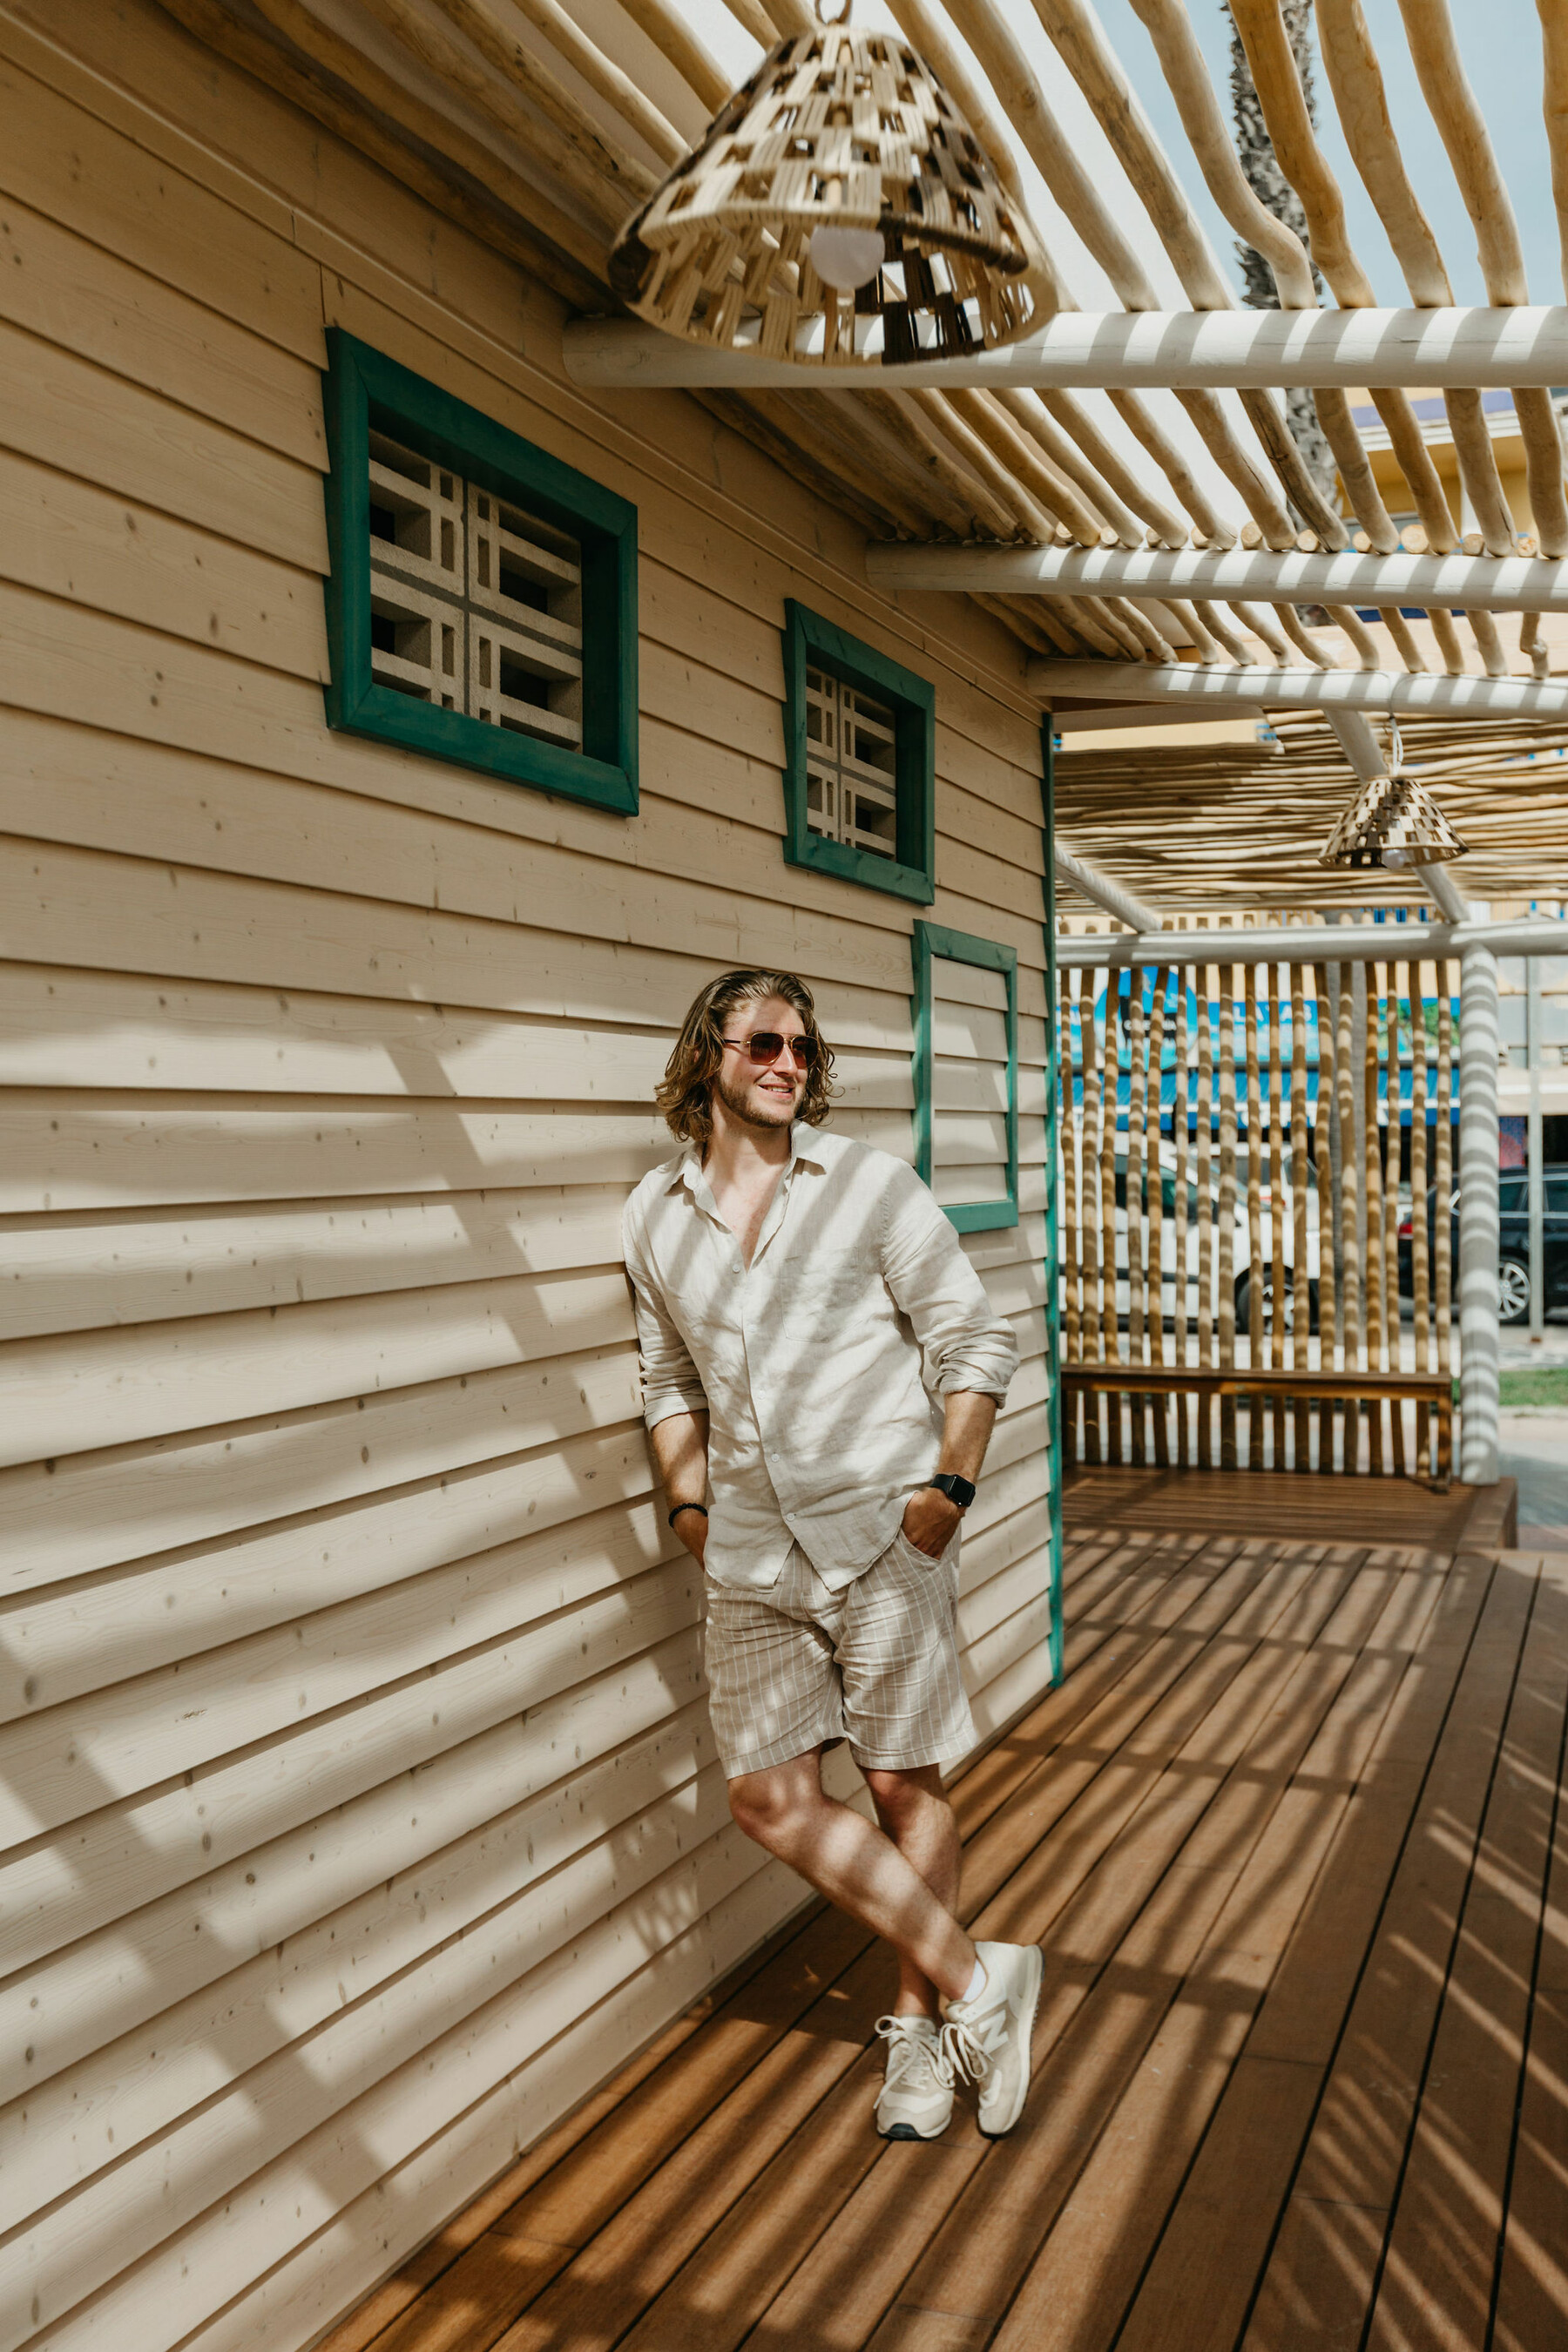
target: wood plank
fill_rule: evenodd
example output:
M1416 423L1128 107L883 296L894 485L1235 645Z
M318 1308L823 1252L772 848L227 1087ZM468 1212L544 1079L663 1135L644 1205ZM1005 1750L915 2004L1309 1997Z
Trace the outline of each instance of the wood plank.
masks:
M15 63L0 66L0 87L9 123L0 182L11 196L171 288L316 368L324 366L320 264L257 218L258 205L244 213Z
M516 2100L539 2093L531 2113L545 2123L603 2074L605 2043L598 2044L584 2078L581 2039L566 2040L583 2020L584 1995L615 1994L644 1967L643 1927L633 1913L614 1914L543 1969L485 2004L247 2181L243 2194L230 2198L150 2252L133 2273L55 2326L67 2352L87 2352L106 2341L152 2352L170 2325L189 2332L229 2300L224 2249L254 2276L295 2251L373 2185L509 2077L512 2121L502 2148L516 2148ZM764 1867L734 1886L755 1890L741 1951L777 1917L783 1882ZM632 2011L634 2039L642 2040L658 2015L646 1992ZM685 1923L669 1914L652 1937L658 1948L674 1942ZM711 1971L712 1930L700 1938L703 1976Z
M0 226L4 315L14 325L271 448L324 474L327 465L320 369L322 354L299 358L182 290L112 256L45 214L13 200ZM93 127L79 115L78 134Z
M1086 2352L1117 2338L1212 2113L1226 2094L1258 2008L1290 1924L1290 1905L1272 1901L1272 1926L1259 1936L1258 1895L1274 1893L1279 1863L1290 1860L1290 1816L1276 1811L1277 1831L1258 1843L1201 1962L1178 1997L1115 2121L1102 2137L995 2341L1008 2350L1038 2338L1029 2332L1049 2324L1054 2343ZM1304 1789L1320 1777L1311 1768L1346 1735L1363 1752L1377 1726L1367 1721L1359 1670L1349 1677L1300 1774ZM1268 2113L1289 2105L1313 2071L1304 2063L1258 2057L1241 2095ZM1204 2295L1191 2297L1200 2321L1208 2298L1234 2290L1217 2252ZM1156 2306L1178 2342L1193 2313L1167 2293ZM1275 2143L1255 2137L1250 2149L1260 2165L1275 2159ZM1397 1590L1385 1622L1411 1633ZM1213 2218L1222 2231L1239 2200L1234 2193Z
M516 1722L520 1683L531 1657L538 1669L536 1706L549 1710L550 1736L582 1737L590 1754L615 1718L607 1675L619 1676L629 1726L674 1711L701 1687L695 1612L681 1624L643 1613L640 1622L595 1623L575 1682L568 1680L569 1656L540 1657L531 1633L489 1645L440 1669L438 1711L429 1706L429 1678L374 1692L354 1712L359 1743L349 1749L331 1721L309 1721L267 1745L265 1769L251 1755L226 1756L173 1787L159 1783L129 1800L102 1806L66 1840L37 1846L0 1864L0 1890L23 1967L176 1891L197 1886L274 1839L500 1725Z
M1436 2347L1479 2347L1490 2338L1494 2263L1502 2231L1530 2018L1531 1991L1552 1842L1552 1811L1562 1757L1568 1692L1568 1600L1562 1584L1503 1564L1497 1574L1535 1586L1534 1601L1420 2097L1367 2339L1369 2352L1382 2352L1417 2335Z
M404 1789L378 1791L379 1804L357 1806L324 1855L335 1887L297 1836L295 1865L316 1893L308 1915L296 1895L292 1934L178 1998L177 1980L158 1986L163 2006L125 2033L72 2058L61 2022L106 2006L90 1990L103 1954L89 1949L55 1969L29 2021L38 2031L23 2079L26 2095L0 2116L5 2177L0 2205L7 2230L142 2142L162 2135L174 2165L179 2157L169 2138L185 2115L406 1968L422 1963L446 1939L489 1925L527 1890L542 1958L553 1938L568 1937L725 1822L728 1808L700 1703L622 1744L529 1802L508 1804L521 1767L502 1777L490 1801L471 1770L437 1797L446 1819L421 1809L411 1824ZM288 1873L287 1857L268 1856L272 1873Z
M0 1357L6 1412L0 1460L57 1459L91 1443L114 1444L395 1386L400 1363L412 1380L462 1373L630 1339L631 1309L623 1271L616 1270L497 1278L439 1289L159 1323L139 1336L115 1332L13 1342Z
M363 1696L462 1647L504 1630L495 1620L530 1613L501 1579L510 1558L504 1550L481 1579L458 1563L438 1574L427 1593L418 1580L391 1597L373 1591L343 1607L257 1634L207 1656L184 1677L174 1664L96 1694L93 1703L18 1720L0 1733L8 1785L0 1799L0 1837L17 1843L178 1774L190 1773L253 1741L271 1738L314 1715ZM697 1619L698 1590L693 1578L676 1565L650 1573L646 1583L588 1603L579 1613L578 1635L557 1620L531 1633L531 1653L544 1686L584 1656L583 1640L607 1640L628 1656ZM470 1581L479 1586L470 1619L449 1606L456 1591ZM437 1619L437 1595L449 1604Z
M1500 1575L1492 1581L1481 1623L1425 1786L1422 1798L1326 2086L1297 2182L1303 2194L1345 2198L1369 2208L1391 2208L1418 2097L1453 1936L1466 1891L1531 1603L1528 1580Z
M1250 1522L1255 1515L1281 1534L1333 1538L1350 1528L1362 1540L1419 1542L1447 1551L1484 1538L1474 1524L1488 1491L1454 1485L1446 1492L1434 1492L1406 1481L1384 1486L1363 1479L1349 1491L1350 1499L1300 1473L1249 1473L1238 1491L1235 1474L1194 1472L1167 1474L1104 1469L1080 1472L1063 1489L1066 1523L1079 1531L1091 1527L1202 1530L1224 1524L1226 1512L1239 1511Z
M381 1490L452 1473L470 1464L631 1421L639 1410L635 1353L623 1340L595 1349L399 1387L246 1422L0 1471L0 1529L5 1535L6 1595L37 1590L74 1575L237 1533L265 1519L283 1497L297 1514L324 1510Z
M100 489L227 539L309 573L325 574L327 552L319 471L268 450L221 424L197 415L16 328L0 322L0 381L8 444L17 453L64 473L89 476ZM37 625L63 647L74 632L52 633L40 614ZM150 706L142 700L143 728Z
M638 675L642 710L677 722L649 740L640 776L644 800L637 825L468 774L453 765L404 757L324 728L315 685L249 666L213 645L159 635L157 606L143 606L144 627L11 587L4 591L7 629L17 640L8 679L9 701L37 717L18 743L64 719L131 739L119 756L141 782L109 784L84 740L56 743L56 795L28 789L17 751L12 752L5 821L17 831L217 869L321 883L518 920L519 896L555 866L589 936L603 930L570 871L586 858L664 877L666 888L703 883L732 894L737 875L766 853L773 903L811 909L897 936L908 989L908 911L879 892L854 893L808 868L777 866L777 808L758 810L757 838L732 803L718 826L709 813L659 794L661 764L680 764L693 743L732 761L741 747L776 773L782 761L782 708L753 695L750 746L731 744L729 733L746 733L717 689L724 680L644 640ZM1044 968L1037 879L943 842L942 889L991 935L1007 940L1037 974ZM165 762L131 751L133 742L200 755L202 827L193 837L190 805ZM384 805L384 827L366 833L359 793ZM529 842L526 854L496 836ZM1043 1015L1043 998L1023 1008Z
M590 1030L493 1013L481 1022L437 1003L300 992L285 997L265 988L226 985L176 987L54 965L0 965L0 1081L6 1086L176 1092L367 1094L425 1099L510 1097L539 1077L542 1099L628 1099L645 1105L676 1033L648 1010L635 979L627 987L617 1027ZM907 1069L911 1045L908 997L827 988L818 993L819 1013L838 1051L890 1056Z
M323 682L329 670L321 585L314 575L37 465L28 459L0 451L0 559L6 580L136 622L155 614L159 626L195 643L209 644L302 678Z

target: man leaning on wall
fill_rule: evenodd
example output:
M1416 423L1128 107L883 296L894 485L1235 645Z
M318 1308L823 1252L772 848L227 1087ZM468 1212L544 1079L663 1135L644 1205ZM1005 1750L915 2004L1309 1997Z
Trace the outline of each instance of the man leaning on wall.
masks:
M636 1303L645 1412L671 1524L706 1572L705 1658L712 1723L736 1822L828 1899L895 1948L900 1979L892 2011L877 2024L889 2050L875 2123L886 2138L933 2138L948 2125L959 2078L976 2084L981 2131L1000 2137L1023 2112L1043 1962L1038 1947L973 1942L958 1920L961 1842L940 1769L971 1749L976 1738L960 1674L955 1624L960 1535L997 1410L1016 1364L1016 1345L928 1189L902 1160L823 1129L833 1091L831 1058L806 985L789 973L740 970L710 982L689 1008L657 1100L681 1150L642 1180L626 1206L622 1236ZM820 1777L824 1753L843 1739L869 1786L879 1827L826 1794Z

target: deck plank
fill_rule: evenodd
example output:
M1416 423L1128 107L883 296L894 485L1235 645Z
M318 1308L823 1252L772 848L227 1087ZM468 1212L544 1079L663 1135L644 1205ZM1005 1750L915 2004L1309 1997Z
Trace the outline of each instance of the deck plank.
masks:
M1568 2337L1568 1821L1559 1801L1568 1702L1568 1583L1533 1557L1505 1553L1510 1500L1500 1492L1431 1494L1406 1482L1122 1470L1081 1474L1068 1493L1067 1675L954 1789L966 1839L965 1911L978 1933L1039 1939L1047 1955L1030 2107L1008 2141L984 2142L967 2102L938 2144L887 2147L870 2130L889 1958L825 1906L813 1906L342 2322L327 2352L1339 2352L1487 2347L1504 2352L1541 2352Z

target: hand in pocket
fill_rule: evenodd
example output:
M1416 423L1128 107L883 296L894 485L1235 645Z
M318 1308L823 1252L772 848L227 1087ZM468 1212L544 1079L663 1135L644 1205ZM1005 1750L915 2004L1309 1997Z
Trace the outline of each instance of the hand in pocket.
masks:
M941 1490L929 1486L917 1489L907 1503L901 1523L901 1532L911 1547L932 1560L939 1559L950 1541L963 1516L957 1507Z

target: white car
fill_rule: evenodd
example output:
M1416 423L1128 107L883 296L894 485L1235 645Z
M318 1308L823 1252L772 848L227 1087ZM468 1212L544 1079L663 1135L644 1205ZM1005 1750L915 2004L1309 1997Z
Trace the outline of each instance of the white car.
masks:
M1175 1155L1171 1146L1161 1147L1161 1299L1163 1322L1173 1322L1178 1256ZM1233 1275L1236 1325L1241 1334L1249 1328L1251 1297L1246 1157L1238 1152ZM1195 1328L1199 1301L1199 1251L1198 1195L1195 1176L1189 1162L1184 1244L1180 1254L1185 1270L1186 1316ZM1119 1323L1128 1320L1131 1302L1127 1269L1126 1153L1118 1150L1115 1161L1117 1261L1116 1306ZM1306 1195L1306 1265L1310 1330L1318 1329L1319 1264L1318 1200L1315 1182ZM1263 1276L1263 1327L1268 1332L1274 1324L1272 1199L1265 1181L1260 1213L1260 1259ZM1295 1317L1295 1220L1293 1204L1288 1202L1281 1239L1285 1273L1282 1330L1293 1331ZM1210 1244L1210 1313L1218 1312L1219 1255L1216 1237ZM1219 1195L1216 1152L1211 1155L1208 1190L1213 1226L1218 1223ZM1150 1247L1147 1206L1141 1220L1144 1256Z

